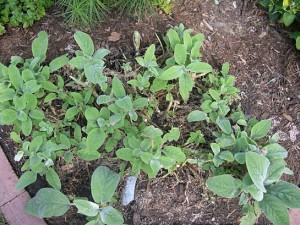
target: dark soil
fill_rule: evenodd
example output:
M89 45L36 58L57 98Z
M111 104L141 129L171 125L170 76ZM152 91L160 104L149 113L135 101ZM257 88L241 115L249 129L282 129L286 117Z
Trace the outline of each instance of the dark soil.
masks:
M290 152L287 160L288 166L294 171L294 175L285 177L285 179L297 185L300 185L300 142L299 138L300 126L300 67L299 54L295 49L294 44L288 37L288 32L281 27L271 26L264 10L256 6L254 1L248 0L241 1L221 0L219 5L214 5L212 0L180 0L174 9L173 15L169 16L162 14L153 15L139 21L112 13L108 16L108 20L89 31L97 47L105 47L112 51L108 61L108 67L120 69L120 65L124 57L131 59L133 54L132 35L134 30L138 30L142 35L142 46L146 47L150 43L157 42L155 34L162 36L169 27L182 23L196 32L206 34L206 40L202 50L205 60L215 68L220 68L223 62L229 62L231 66L231 73L237 78L237 85L241 91L243 109L247 115L261 119L271 118L273 123L272 132L280 132L280 142ZM136 200L127 207L119 207L124 213L127 223L131 225L162 224L238 224L241 214L241 210L236 201L219 198L215 199L204 185L207 174L194 167L183 167L176 172L179 181L173 176L158 178L149 181L142 175L139 179L136 192ZM7 64L11 56L16 55L31 57L31 42L40 30L45 30L49 35L48 61L64 53L72 53L76 46L72 36L75 30L64 25L63 20L52 15L58 10L54 8L48 11L48 15L27 30L19 29L9 29L5 36L0 37L0 62ZM111 162L104 160L91 163L84 162L76 158L73 163L67 165L62 162L57 163L57 169L63 184L63 192L68 195L85 196L90 198L90 177L95 168L99 165L107 165L111 168L116 168L117 162ZM21 165L13 160L15 154L17 150L13 143L8 137L8 127L0 127L0 142L17 175L21 175L20 169ZM48 220L48 224L54 225L73 224L85 224L85 218L72 209L63 217ZM48 184L41 178L27 189L32 196L41 188ZM121 36L120 41L112 42L107 39L113 31L118 32ZM257 224L270 224L263 217ZM122 180L121 191L124 182Z

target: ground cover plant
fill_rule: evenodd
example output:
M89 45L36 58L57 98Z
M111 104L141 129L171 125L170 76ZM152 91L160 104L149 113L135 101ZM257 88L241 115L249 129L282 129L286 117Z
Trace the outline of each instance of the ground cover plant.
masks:
M16 160L25 160L23 168L24 173L18 183L17 188L21 189L35 182L37 174L44 175L53 189L42 189L27 206L28 213L42 217L58 216L57 212L45 206L45 193L50 192L64 200L61 205L54 202L52 206L65 208L59 212L65 212L72 203L60 193L61 184L53 166L57 158L62 158L69 163L74 156L90 161L103 157L114 151L117 157L127 162L131 174L137 176L143 171L151 178L169 173L176 175L176 168L187 163L196 164L214 174L207 182L208 187L218 195L229 198L240 196L245 215L242 220L241 224L253 224L262 211L275 224L290 224L286 208L299 207L300 190L294 185L279 181L282 173L292 173L286 166L284 159L287 155L286 150L277 143L278 135L267 138L270 128L270 120L256 121L245 116L238 105L239 101L238 89L234 87L234 77L228 74L230 65L225 63L220 71L216 71L208 64L202 61L199 50L205 38L202 34L193 35L191 30L185 30L182 25L169 30L164 40L165 44L163 56L155 55L156 45L151 45L142 57L135 58L139 67L127 84L122 81L122 77L112 76L105 68L105 56L110 52L104 49L95 50L91 38L83 32L78 32L73 36L80 48L70 60L64 55L55 59L48 65L44 63L47 49L48 35L42 31L32 45L33 58L25 60L19 57L13 57L9 66L0 65L1 92L0 119L1 124L14 126L11 136L20 146L20 150L16 156ZM188 102L192 97L197 104L196 109L187 115L186 121L199 124L199 130L181 130L173 125L172 118L176 117L175 104ZM105 220L105 211L109 214L115 210L103 210L108 205L96 205L92 202L74 200L72 204L78 208L80 213L90 216L96 216L100 224L122 224L123 220L112 222ZM119 179L113 179L109 197L104 201L94 198L92 178L92 193L95 202L108 204L115 190ZM157 109L163 112L160 116L169 119L165 127L154 123L155 114L159 113ZM118 177L106 168L101 167L100 177ZM197 149L189 149L184 142L200 144L206 142ZM66 70L71 70L73 75L66 74Z
M274 22L278 20L284 24L287 27L291 26L294 22L299 22L300 20L300 2L296 0L258 0L259 5L260 4L267 9L268 9L269 17L270 21L274 23ZM296 40L296 47L299 51L300 49L300 32L293 32L289 35Z
M21 24L23 28L27 28L32 25L34 21L38 20L45 15L45 9L49 8L52 5L53 1L41 0L35 0L31 1L27 0L23 1L19 0L1 0L0 3L0 35L4 34L6 32L5 25L8 24L13 27L17 27Z

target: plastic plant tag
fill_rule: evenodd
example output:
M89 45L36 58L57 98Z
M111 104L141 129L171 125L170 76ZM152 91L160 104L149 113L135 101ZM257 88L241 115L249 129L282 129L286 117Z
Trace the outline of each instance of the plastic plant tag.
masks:
M127 206L130 202L134 200L135 187L136 185L137 177L135 176L130 176L129 178L128 176L126 183L123 196L122 203L123 206Z

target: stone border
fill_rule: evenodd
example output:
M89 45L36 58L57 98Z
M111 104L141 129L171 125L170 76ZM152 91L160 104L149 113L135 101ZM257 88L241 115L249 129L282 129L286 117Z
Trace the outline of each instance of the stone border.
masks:
M18 180L18 178L7 159L1 147L0 148L0 209L9 225L46 225L45 221L32 216L26 213L23 207L30 198L30 197L26 190L17 191L15 187Z
M9 225L47 225L45 221L32 216L26 213L23 207L30 198L29 193L25 190L17 191L15 188L18 178L7 159L0 145L0 209L2 212ZM290 217L291 225L300 225L300 209L292 209L289 211Z

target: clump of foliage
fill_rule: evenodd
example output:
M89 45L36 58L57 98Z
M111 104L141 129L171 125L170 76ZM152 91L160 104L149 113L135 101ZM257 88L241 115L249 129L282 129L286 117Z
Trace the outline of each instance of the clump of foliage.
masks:
M299 22L300 20L300 2L296 0L258 0L258 3L262 5L264 7L268 9L269 14L269 18L271 22L275 22L275 21L279 20L287 27L291 25L295 22ZM292 32L290 36L296 40L296 47L299 51L300 49L300 32Z
M138 70L129 72L134 68L127 64L123 66L125 72L133 75L126 83L122 75L105 68L105 56L110 52L105 49L95 49L92 39L88 34L79 31L75 33L74 38L80 48L71 59L64 55L52 60L48 66L45 62L49 36L42 31L32 44L33 58L24 60L20 57L12 57L10 66L0 65L0 125L12 125L11 138L21 146L14 160L24 160L23 173L18 182L17 189L21 189L36 181L37 175L44 176L53 189L43 189L28 203L26 208L29 213L41 217L59 216L67 211L70 205L74 205L91 220L88 224L123 224L123 217L109 205L120 177L105 167L97 168L92 178L92 195L96 203L84 200L74 200L72 204L67 197L60 193L61 183L58 175L54 168L57 158L64 159L66 163L70 163L75 155L84 160L90 161L113 155L128 163L128 173L137 176L144 171L150 179L167 173L174 174L177 168L188 163L197 165L214 175L206 181L209 189L222 197L231 198L239 196L245 216L241 220L241 224L253 224L262 212L276 225L289 225L289 218L287 208L300 208L300 189L294 185L280 180L283 174L293 173L286 166L287 151L277 143L279 134L268 137L271 126L269 119L260 121L246 117L239 107L239 90L234 86L235 78L229 74L229 64L224 62L221 71L216 71L207 63L203 62L200 50L204 40L204 34L195 34L180 25L169 30L164 38L165 47L162 56L157 57L155 44L151 45L142 57L136 57ZM201 128L187 130L174 126L173 120L178 116ZM186 115L176 115L176 105L179 103L183 105L189 102L197 105ZM62 199L62 204L50 206L48 196ZM153 117L165 118L164 127L154 123ZM109 196L105 200L97 198L103 188ZM70 74L65 72L64 65L69 65ZM107 219L115 217L117 221ZM101 188L106 184L111 186ZM95 189L100 185L100 190Z
M38 20L44 16L45 14L45 9L51 6L53 2L54 1L42 0L0 0L0 35L4 34L5 30L4 25L7 24L11 25L12 27L16 27L22 24L23 28L27 28L32 25L34 21Z

